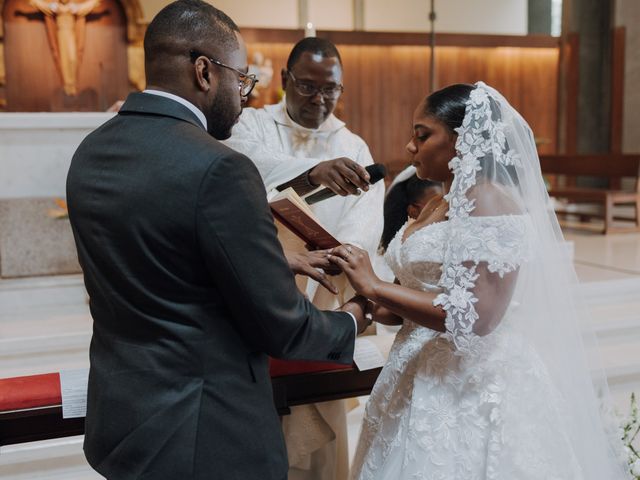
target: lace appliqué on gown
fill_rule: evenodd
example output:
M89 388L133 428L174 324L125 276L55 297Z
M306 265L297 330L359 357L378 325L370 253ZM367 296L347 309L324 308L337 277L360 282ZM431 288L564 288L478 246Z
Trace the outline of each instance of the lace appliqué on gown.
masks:
M352 477L361 480L385 479L466 480L577 480L583 477L564 432L563 421L566 415L562 400L554 389L546 369L534 350L517 328L518 308L512 304L496 330L487 336L476 338L477 348L460 353L451 335L439 333L406 320L398 333L385 366L373 390L367 406L352 470ZM438 284L442 275L441 266L449 230L448 221L432 224L414 232L402 243L406 226L401 229L390 244L385 258L402 285L425 291L444 292ZM493 272L510 271L532 258L526 243L528 223L526 216L473 217L463 242L469 251L459 253L463 259L487 263Z

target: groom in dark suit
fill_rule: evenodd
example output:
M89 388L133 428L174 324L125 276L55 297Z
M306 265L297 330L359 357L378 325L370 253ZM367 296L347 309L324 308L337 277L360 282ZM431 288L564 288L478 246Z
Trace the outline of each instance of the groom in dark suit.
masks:
M200 0L180 0L165 7L149 25L144 43L148 90L130 95L118 115L88 136L75 153L67 179L69 213L94 319L84 451L91 466L109 479L193 479L284 480L288 469L280 425L273 403L267 356L351 363L356 331L365 328L361 302L351 301L338 312L320 312L298 292L279 243L259 173L249 159L217 142L228 137L254 81L247 74L246 48L236 26L223 12Z

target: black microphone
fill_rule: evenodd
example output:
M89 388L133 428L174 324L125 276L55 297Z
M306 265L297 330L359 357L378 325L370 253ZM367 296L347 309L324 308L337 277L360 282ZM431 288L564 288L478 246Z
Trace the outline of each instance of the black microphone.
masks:
M370 177L369 183L373 184L383 179L386 175L386 169L384 165L380 164L373 164L365 167L366 171L369 173ZM337 194L328 188L325 188L309 196L304 199L308 205L312 205L318 202L332 197Z

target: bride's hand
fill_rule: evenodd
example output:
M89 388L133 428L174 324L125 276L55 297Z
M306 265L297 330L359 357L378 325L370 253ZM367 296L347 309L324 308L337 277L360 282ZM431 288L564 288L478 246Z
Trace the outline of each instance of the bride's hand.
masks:
M359 294L368 298L372 298L376 285L381 281L374 273L368 254L366 251L352 245L345 244L329 250L329 261L338 266L344 272L355 291Z

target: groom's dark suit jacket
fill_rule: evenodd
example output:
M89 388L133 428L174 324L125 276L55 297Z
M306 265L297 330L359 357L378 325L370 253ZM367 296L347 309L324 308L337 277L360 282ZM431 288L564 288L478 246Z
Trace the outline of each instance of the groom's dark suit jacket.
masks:
M266 356L351 362L355 332L352 318L347 313L319 311L299 293L277 238L261 177L250 159L226 147L207 134L193 113L178 102L151 94L131 94L117 116L87 136L73 157L67 181L69 213L94 319L84 451L92 467L110 479L200 479L286 479L287 461L280 423L273 402Z

